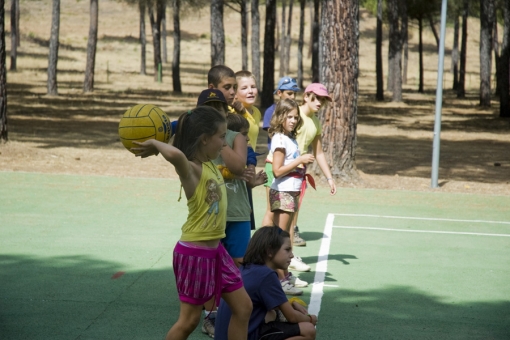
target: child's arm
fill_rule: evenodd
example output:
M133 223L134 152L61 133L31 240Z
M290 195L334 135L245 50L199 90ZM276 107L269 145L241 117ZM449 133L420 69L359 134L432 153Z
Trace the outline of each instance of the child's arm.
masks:
M234 139L233 148L230 148L228 145L224 147L221 152L221 155L226 166L233 175L239 176L243 175L243 172L245 168L247 156L247 142L246 137L239 133Z
M295 168L301 164L307 164L312 163L315 159L313 155L309 154L302 155L291 162L291 163L284 165L285 155L285 148L276 148L273 154L273 169L274 177L277 178L284 176L293 171Z
M321 136L316 136L312 143L312 150L323 173L326 177L330 188L330 194L335 196L337 189L336 191L336 186L334 181L324 153L322 147Z
M317 322L317 316L305 313L300 309L305 309L296 302L290 303L288 301L279 306L280 310L283 314L287 320L287 321L291 323L310 322L315 326ZM296 304L300 306L299 310L293 305Z
M131 149L131 151L135 152L135 156L143 158L161 153L162 156L175 167L177 174L182 177L187 177L187 172L189 172L189 162L186 157L182 151L169 144L158 141L154 139L150 139L142 143L138 142L132 142L138 146Z

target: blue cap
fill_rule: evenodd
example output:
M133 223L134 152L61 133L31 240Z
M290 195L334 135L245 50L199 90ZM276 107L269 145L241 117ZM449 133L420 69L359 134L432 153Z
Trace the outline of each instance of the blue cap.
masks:
M201 106L208 102L214 101L218 101L227 104L227 103L223 94L220 90L216 89L206 89L200 93L197 103L197 106Z
M282 77L279 81L277 86L274 92L274 94L276 94L278 90L284 91L286 90L290 90L296 92L297 92L301 91L297 84L296 80L292 78L288 77Z

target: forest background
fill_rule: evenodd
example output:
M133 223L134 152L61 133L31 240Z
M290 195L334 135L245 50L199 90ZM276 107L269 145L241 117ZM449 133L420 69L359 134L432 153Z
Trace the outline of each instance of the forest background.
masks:
M9 142L0 144L0 170L54 173L74 173L116 176L175 177L174 173L160 157L140 161L124 150L117 137L118 121L124 111L133 105L147 102L157 104L173 118L194 105L199 92L207 86L206 74L211 65L210 7L186 6L183 0L180 15L181 44L180 69L182 92L175 92L171 82L172 45L171 10L166 11L167 58L162 63L163 76L161 82L157 82L157 72L151 67L141 73L140 17L138 5L116 1L101 1L98 7L98 25L93 88L84 92L90 22L90 3L86 1L61 2L58 65L56 71L58 82L58 96L48 94L48 65L52 11L51 0L31 1L18 1L19 5L19 43L17 47L16 70L9 70L7 78L7 109ZM339 186L394 189L450 191L510 195L510 155L509 120L499 117L499 100L492 92L491 107L480 107L480 22L475 13L469 17L466 68L465 98L459 100L453 88L453 75L445 72L440 168L439 173L440 189L430 189L435 93L437 78L437 41L430 27L423 29L423 91L419 91L418 29L411 19L409 26L407 82L402 85L402 101L392 102L392 92L385 91L384 101L376 101L375 47L377 18L362 6L360 12L359 65L355 164L360 177L357 181L339 182ZM241 18L234 6L224 6L225 48L225 63L237 71L243 67ZM303 86L309 84L313 77L310 47L312 8L308 3L305 9L303 68ZM288 74L297 76L298 71L299 11L293 10ZM447 30L445 70L450 70L454 28L450 24ZM383 25L383 70L388 68L388 25ZM146 56L151 65L154 52L151 31L147 30ZM12 51L11 32L6 25L6 37L7 55ZM263 4L260 8L261 38L263 43L265 12ZM257 151L264 152L266 136L261 130ZM5 4L5 24L11 16L9 5ZM277 18L281 18L282 7L279 2ZM438 25L437 11L431 21ZM275 64L279 64L280 56L276 52ZM275 80L280 76L276 66Z

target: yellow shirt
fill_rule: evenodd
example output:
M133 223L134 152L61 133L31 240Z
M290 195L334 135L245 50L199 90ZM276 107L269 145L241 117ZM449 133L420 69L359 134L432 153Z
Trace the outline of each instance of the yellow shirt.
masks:
M300 115L303 122L302 126L298 129L296 139L297 140L300 153L303 154L309 153L308 150L314 139L322 134L322 127L318 117L314 114L310 117L304 114L300 111Z
M247 112L243 114L243 117L247 119L249 123L249 127L248 136L250 140L248 143L254 150L256 149L259 132L259 127L261 119L261 114L258 108L252 106L253 113L251 114ZM237 113L231 106L229 108L230 113Z
M181 241L206 241L224 238L225 236L227 205L227 196L224 181L219 171L211 161L202 163L202 174L199 182L193 195L188 201L188 218L182 227Z

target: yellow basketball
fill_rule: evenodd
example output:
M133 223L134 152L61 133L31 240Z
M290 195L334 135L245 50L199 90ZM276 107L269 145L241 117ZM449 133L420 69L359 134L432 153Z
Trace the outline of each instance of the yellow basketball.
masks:
M132 142L142 142L151 139L155 139L159 141L167 143L169 141L171 130L171 125L168 116L157 106L150 104L140 104L128 109L124 114L120 121L118 131L121 142L131 152L131 148L137 146Z

